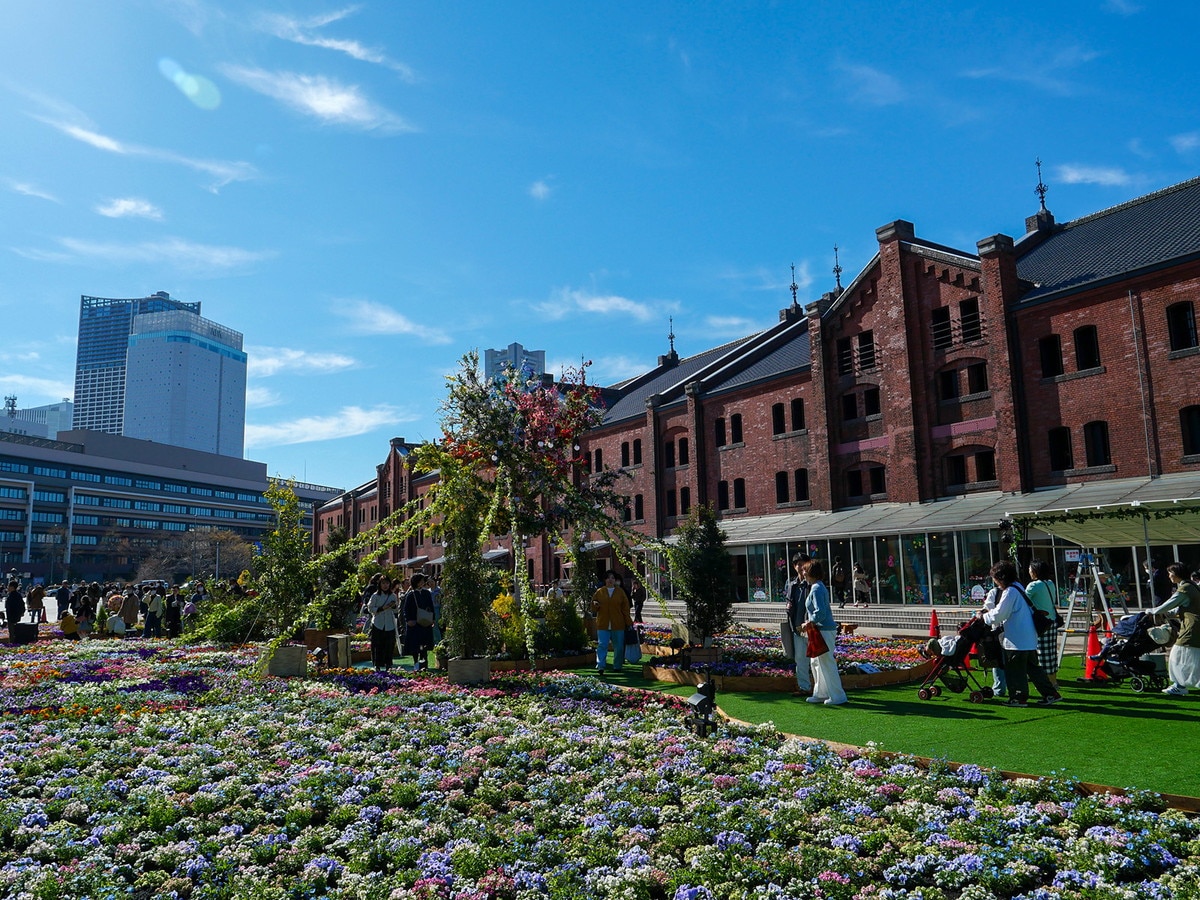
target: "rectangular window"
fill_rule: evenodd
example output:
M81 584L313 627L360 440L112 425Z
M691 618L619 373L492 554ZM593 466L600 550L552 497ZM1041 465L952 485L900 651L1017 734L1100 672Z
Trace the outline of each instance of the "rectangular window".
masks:
M1084 432L1085 450L1088 467L1106 466L1111 464L1107 421L1093 421L1084 425Z
M1063 375L1064 371L1060 335L1053 334L1039 339L1039 349L1042 377L1047 378Z
M0 519L4 520L23 521L25 517L24 511L20 509L0 509ZM39 521L36 517L36 512L34 521Z
M1082 371L1101 367L1101 360L1097 328L1089 325L1076 329L1074 333L1074 340L1077 371Z
M798 502L805 502L809 500L809 487L808 470L805 468L795 470L794 476L795 500Z
M959 396L959 373L957 369L939 372L937 376L938 386L938 396L940 401L950 401L957 400Z
M127 477L114 475L104 475L104 483L112 485L131 487L133 483L132 479Z
M187 487L183 485L171 483L167 483L163 485L163 490L173 493L178 493L182 494L187 493Z
M844 421L850 421L856 419L858 416L857 395L853 393L848 393L841 396L842 412L842 417Z
M99 517L94 515L89 515L77 514L73 516L73 523L76 525L84 525L99 526Z
M876 416L881 414L880 393L879 388L869 388L863 392L864 416Z
M1048 430L1048 445L1051 471L1065 471L1073 468L1071 433L1069 427L1058 427Z
M29 474L29 466L25 464L0 460L0 472L6 472L24 474ZM98 480L98 475L95 479Z
M931 318L931 331L933 346L935 350L947 349L953 345L953 333L951 321L951 310L947 308L940 308L932 311Z
M776 472L775 480L776 504L784 504L789 502L789 474L785 471Z
M804 402L803 398L794 398L791 402L791 427L793 431L800 431L806 429Z
M59 503L65 502L66 498L64 493L57 491L34 490L34 500L42 502ZM21 499L24 499L24 492L21 490Z
M1175 351L1196 347L1198 343L1193 304L1189 300L1170 305L1166 311L1170 345L1170 350Z
M64 479L68 477L65 469L42 466L33 466L33 474L39 476Z
M991 450L986 450L975 453L976 481L981 482L988 482L995 481L997 477L995 462L995 453Z
M738 509L742 509L746 507L745 479L741 478L734 479L734 507Z
M636 494L634 500L634 518L639 521L644 520L644 496L641 494Z
M677 495L675 489L668 489L665 496L666 514L669 517L675 517L677 514Z
M743 443L742 422L742 418L741 414L734 414L730 416L730 434L731 442L735 444Z
M682 437L677 441L678 455L677 462L679 466L685 466L689 464L689 442L687 438Z
M966 485L967 479L967 475L966 458L961 454L954 454L956 455L947 456L945 460L947 485L956 486Z
M719 448L726 445L726 424L725 420L722 416L714 421L714 445Z
M875 368L877 363L876 348L872 330L868 330L861 333L858 337L858 360L860 369L866 370Z
M969 298L959 303L961 337L963 342L982 340L982 329L978 298Z
M663 448L664 468L674 468L676 464L675 455L675 443L669 440L664 442Z
M718 509L723 511L729 509L729 486L727 481L721 481L718 483L717 498Z
M135 479L135 487L142 489L157 490L162 490L161 482L144 479Z
M846 473L847 495L852 498L863 497L863 482L861 470L854 470Z
M847 375L852 374L854 370L853 357L853 346L850 338L839 338L836 344L836 363L838 375Z
M594 466L593 471L598 473L603 471L603 461L602 448L596 448L594 452Z
M1183 409L1180 414L1181 430L1184 455L1190 456L1200 454L1200 406L1193 405Z
M882 494L886 493L885 467L881 466L877 466L869 469L869 477L871 492L873 494Z
M26 499L26 491L22 488L0 487L0 498L23 500L22 501ZM62 502L66 499L62 494L57 494L58 499L49 502Z
M967 374L968 389L968 393L973 394L979 394L989 391L989 386L986 361L969 365L966 370Z
M690 500L690 488L686 486L679 488L680 514L683 515L687 515L691 507Z
M642 444L641 439L634 439L633 444L633 459L632 461L633 465L642 465Z
M189 487L189 493L193 495L200 496L209 497L213 496L213 490L208 488L194 486Z
M785 412L785 408L783 403L776 403L772 405L772 435L779 435L787 432Z
M630 465L630 446L629 442L622 442L621 447L621 463L622 467L626 467Z

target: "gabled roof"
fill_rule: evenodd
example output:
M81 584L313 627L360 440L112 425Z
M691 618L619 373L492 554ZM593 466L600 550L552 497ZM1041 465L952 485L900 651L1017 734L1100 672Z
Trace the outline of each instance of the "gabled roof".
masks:
M1037 243L1038 235L1032 232L1016 244L1018 276L1034 287L1021 298L1024 304L1102 285L1134 274L1200 257L1200 178L1196 178L1056 227L1052 234Z
M811 364L810 339L806 320L799 320L781 343L744 365L738 365L735 360L727 367L727 372L716 372L712 377L705 380L705 389L708 394L740 388L762 381L778 377L782 374L808 368Z

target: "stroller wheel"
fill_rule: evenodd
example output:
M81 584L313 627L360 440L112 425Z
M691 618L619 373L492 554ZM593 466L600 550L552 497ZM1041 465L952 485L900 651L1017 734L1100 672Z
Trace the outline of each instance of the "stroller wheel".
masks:
M1129 680L1131 690L1136 693L1143 693L1147 687L1146 683L1142 677L1134 674Z
M981 692L984 699L992 699L995 695L993 688L989 687L984 687Z
M918 692L918 697L922 700L929 700L933 695L930 689L925 688L921 688Z
M984 694L980 691L972 691L969 695L969 700L974 703L981 703L984 699Z
M942 695L942 688L938 685L933 685L930 690L933 696L936 697Z

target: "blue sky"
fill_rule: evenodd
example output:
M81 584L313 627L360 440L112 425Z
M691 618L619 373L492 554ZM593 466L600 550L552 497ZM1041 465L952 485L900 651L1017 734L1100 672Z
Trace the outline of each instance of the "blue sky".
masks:
M127 298L159 291L203 304L203 315L243 332L250 361L246 454L276 474L345 488L372 477L392 437L435 439L445 376L465 351L520 343L546 352L552 371L591 359L590 380L610 384L654 365L672 327L683 357L769 326L788 302L793 262L803 303L832 288L835 243L847 284L876 251L874 228L901 217L915 222L919 237L965 249L997 231L1017 236L1037 206L1035 159L1041 157L1049 207L1062 222L1200 174L1200 4L1165 2L643 2L210 2L203 0L8 0L0 5L0 316L8 346L0 387L27 408L71 396L80 294Z

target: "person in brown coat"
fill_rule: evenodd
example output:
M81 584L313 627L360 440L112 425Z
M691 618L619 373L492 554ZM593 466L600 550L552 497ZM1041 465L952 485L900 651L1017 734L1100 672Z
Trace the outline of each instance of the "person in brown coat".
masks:
M631 603L623 588L619 586L617 573L613 570L608 570L605 575L605 584L594 593L591 603L597 629L597 671L602 674L605 670L610 641L614 646L614 670L621 671L625 656L624 649L625 629L632 626Z

